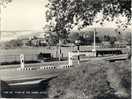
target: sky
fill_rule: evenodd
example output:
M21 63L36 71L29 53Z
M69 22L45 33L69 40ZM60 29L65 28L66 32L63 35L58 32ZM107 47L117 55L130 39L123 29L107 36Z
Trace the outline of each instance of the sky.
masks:
M43 27L45 23L45 7L43 7L47 4L47 0L12 0L12 2L8 4L7 4L6 8L3 8L2 6L2 30L14 30L12 31L17 30L42 30Z

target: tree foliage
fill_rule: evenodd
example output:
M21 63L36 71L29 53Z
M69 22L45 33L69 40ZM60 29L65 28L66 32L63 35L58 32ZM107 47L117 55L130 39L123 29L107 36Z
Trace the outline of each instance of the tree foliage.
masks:
M7 6L5 5L9 3L13 1L11 0L0 0L0 5L4 6L5 7Z
M94 41L94 35L93 31L90 31L86 32L80 32L82 33L78 32L74 32L69 34L69 39L68 37L69 41L69 42L74 43L75 43L76 40L79 40L80 41L80 45L91 45ZM100 40L99 36L97 36L97 31L96 33L96 43L101 43L101 38Z
M62 39L67 38L70 31L74 26L79 25L79 29L80 29L86 26L91 25L92 25L93 21L96 16L96 14L102 11L103 13L103 19L101 19L101 23L102 22L105 20L111 21L108 19L114 19L114 17L116 17L121 14L124 14L127 18L128 24L131 18L131 0L49 0L49 2L47 6L48 10L47 8L46 14L47 22L49 27L49 31L56 32L59 38L60 37Z
M2 43L1 47L2 45L2 49L3 48L7 49L12 48L22 47L23 43L22 45L22 40L12 40L10 41L9 41Z
M48 43L48 45L55 45L59 42L58 39L57 35L54 33L49 33L49 35L46 39Z

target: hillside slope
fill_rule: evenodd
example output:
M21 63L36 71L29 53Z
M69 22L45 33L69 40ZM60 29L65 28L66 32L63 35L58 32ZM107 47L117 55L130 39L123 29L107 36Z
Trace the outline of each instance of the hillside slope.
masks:
M130 67L130 61L126 61L111 63L109 63L101 61L96 61L94 62L90 62L86 64L81 64L81 66L77 66L69 71L63 73L59 76L49 82L49 97L52 97L62 99L78 99L82 98L89 99L129 99L130 97L131 76ZM122 91L119 90L124 90ZM111 71L113 72L110 72Z

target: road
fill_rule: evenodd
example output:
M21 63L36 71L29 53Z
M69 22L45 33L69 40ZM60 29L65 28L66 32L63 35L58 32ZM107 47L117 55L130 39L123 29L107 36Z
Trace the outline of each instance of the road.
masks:
M25 67L40 68L38 67L45 66L50 66L48 65L54 66L55 64L55 66L63 64L68 64L68 62L66 61L55 61L53 62L49 62L39 63L25 64ZM20 64L16 64L18 65L0 65L0 70L3 69L16 68L20 68Z
M46 79L57 76L58 74L67 70L69 69L50 69L48 70L40 69L41 66L47 66L49 65L54 66L58 66L64 64L62 65L67 64L68 64L68 61L59 61L61 62L55 61L57 62L50 62L35 64L26 64L25 63L26 67L31 67L35 69L31 70L28 70L20 71L16 69L21 66L17 65L6 65L0 66L0 79L6 81L10 83L14 82L18 82L22 81L21 82L25 80L25 81L28 80L41 79L45 80L43 79ZM118 59L123 58L123 59L127 58L127 55L117 55L115 56L98 57L94 57L81 59L81 60L80 64L85 62L86 63L90 61L105 60L114 59L112 58ZM77 63L76 60L73 64L78 64ZM75 66L77 65L73 65ZM72 68L74 68L73 66Z
M34 69L32 70L28 70L20 71L22 70L17 70L17 68L20 68L20 65L6 65L0 66L0 79L8 82L11 81L9 82L15 81L16 83L18 79L19 82L19 80L23 80L36 79L40 78L41 79L45 79L55 76L62 71L64 70L55 69L45 70L39 68L42 66L50 66L48 65L52 66L56 66L64 64L67 64L67 61L62 61L60 62L48 62L44 63L30 64L25 64L25 67L29 67Z

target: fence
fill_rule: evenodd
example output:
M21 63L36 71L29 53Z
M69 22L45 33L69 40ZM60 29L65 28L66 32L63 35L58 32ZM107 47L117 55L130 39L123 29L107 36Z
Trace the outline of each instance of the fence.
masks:
M20 60L20 55L3 55L1 56L0 57L0 63L9 62L19 62ZM24 58L25 61L37 61L37 56L39 55L35 54L31 54L33 55L25 55Z
M56 58L57 54L57 50L56 47L52 47L51 49L41 48L36 48L30 49L32 48L20 49L13 49L12 51L12 49L0 51L1 52L0 55L0 63L3 62L7 62L20 61L20 58L19 53L23 53L25 56L25 61L32 61L30 60L35 61L37 60L37 56L40 52L47 53L51 53L52 57ZM77 51L77 47L75 46L73 47L61 47L61 50L63 54L63 57L68 57L68 52L75 51ZM124 52L122 53L127 53L129 50L125 48L104 48L101 46L96 46L97 51L98 50L111 49L120 49ZM80 46L80 51L88 51L92 50L93 46Z

